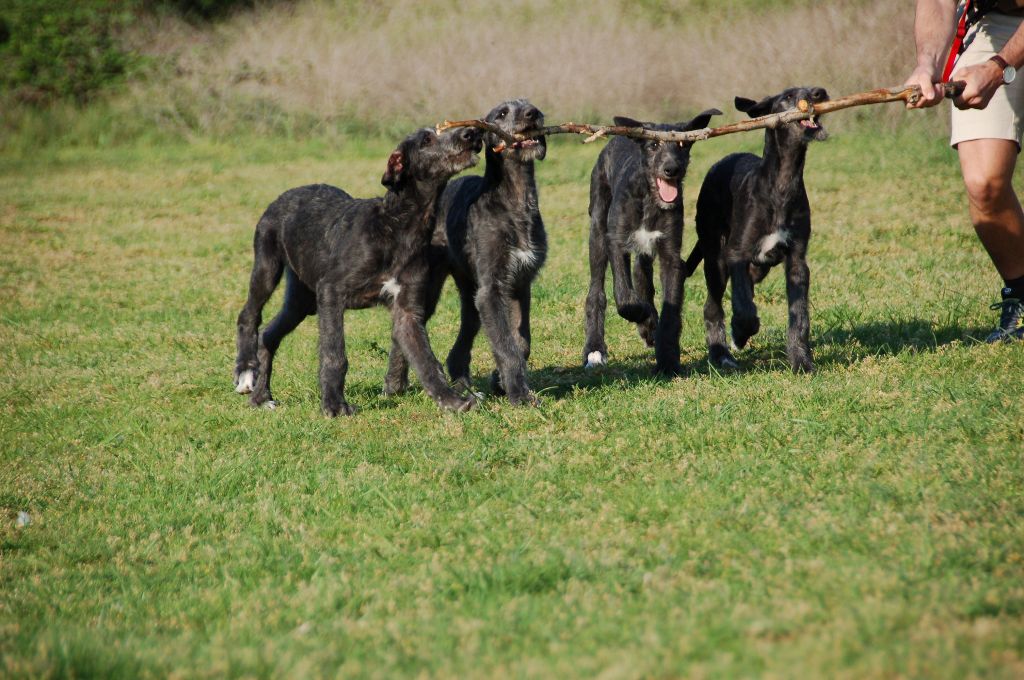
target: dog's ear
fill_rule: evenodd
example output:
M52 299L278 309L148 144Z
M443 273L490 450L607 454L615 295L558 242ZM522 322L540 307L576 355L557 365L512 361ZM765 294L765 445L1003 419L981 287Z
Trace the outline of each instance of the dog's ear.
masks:
M710 108L702 112L689 121L679 123L678 127L684 131L696 130L706 128L712 116L724 113L716 108Z
M754 118L765 115L771 112L771 108L774 101L774 97L767 97L758 102L742 97L736 96L734 102L737 110L747 113L750 117Z
M389 155L386 169L382 177L381 182L385 187L392 188L398 185L401 181L405 167L405 160L403 152L398 148Z
M614 125L633 128L645 126L642 122L636 120L628 117L620 116L614 116L613 121Z

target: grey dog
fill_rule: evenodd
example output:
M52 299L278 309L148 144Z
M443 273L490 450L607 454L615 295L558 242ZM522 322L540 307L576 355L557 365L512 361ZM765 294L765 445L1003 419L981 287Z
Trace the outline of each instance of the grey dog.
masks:
M424 326L423 291L428 281L427 251L439 196L450 177L476 163L481 146L481 133L464 127L438 135L426 128L409 135L390 155L381 181L388 191L382 198L356 199L340 189L323 184L290 189L270 204L257 224L254 239L254 262L247 301L239 316L235 376L236 392L250 393L251 404L274 406L270 390L273 357L283 338L310 314L319 314L320 350L319 376L323 410L328 416L351 415L356 410L345 401L344 388L348 364L343 323L345 310L385 304L391 307L393 322L392 338L412 363L427 393L444 409L466 411L475 403L451 389L430 347ZM284 273L287 277L283 308L260 334L261 312Z
M811 231L811 215L803 175L808 143L828 137L824 128L813 119L788 123L766 129L763 157L748 153L734 153L717 162L706 175L697 201L696 216L697 243L685 266L691 273L703 257L708 294L704 315L710 362L721 368L737 368L736 360L727 348L722 301L727 279L731 280L733 311L731 325L733 341L740 349L759 331L760 323L753 297L753 286L764 278L772 267L784 262L789 313L786 355L795 372L814 371L809 339L809 269L805 258ZM816 87L791 88L757 102L737 96L735 107L753 117L793 109L801 99L815 104L829 99L825 89Z
M584 366L591 367L606 363L608 351L605 341L605 313L607 302L604 286L607 265L611 263L615 303L620 316L636 324L643 341L655 348L656 372L672 376L679 372L679 343L684 276L680 256L683 228L682 185L689 162L691 142L678 143L616 137L602 150L592 171L589 210L591 222L589 245L590 283L585 312L586 337L583 352ZM704 128L719 109L708 109L689 121L672 124L642 123L624 116L613 119L616 125L664 131L683 131ZM660 318L654 304L653 262L656 254L659 260L663 299ZM637 258L631 274L631 254Z
M446 362L451 379L469 389L472 344L482 324L498 366L490 379L494 393L507 393L510 403L535 405L539 402L526 383L526 369L531 343L530 321L531 285L547 256L547 237L539 209L533 162L546 157L546 140L542 137L506 145L492 132L484 136L486 163L484 175L457 179L445 189L438 212L426 309L432 313L447 273L451 272L459 291L461 314L459 333ZM543 113L524 98L499 103L484 119L510 133L526 133L544 127ZM403 357L393 344L386 387L389 392L404 389L407 370Z

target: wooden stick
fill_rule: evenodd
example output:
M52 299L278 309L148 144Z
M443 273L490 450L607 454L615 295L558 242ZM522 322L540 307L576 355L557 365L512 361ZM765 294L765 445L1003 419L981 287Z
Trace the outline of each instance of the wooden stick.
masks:
M921 98L921 89L917 86L902 88L883 88L854 94L814 104L801 99L797 108L782 112L749 119L718 127L687 131L657 131L642 127L608 126L567 122L560 125L548 126L526 134L511 135L495 125L482 120L445 121L436 127L438 132L455 127L475 127L493 133L504 141L494 150L499 151L520 141L555 134L575 134L588 135L585 144L608 135L672 142L694 142L735 133L776 127L782 124L810 119L817 116L851 107L900 101L915 103ZM946 97L955 97L962 93L965 84L962 80L943 84Z

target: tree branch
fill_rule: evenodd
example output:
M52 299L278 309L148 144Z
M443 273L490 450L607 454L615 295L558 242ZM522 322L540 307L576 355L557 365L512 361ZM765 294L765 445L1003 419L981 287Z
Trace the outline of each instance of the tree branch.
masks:
M902 88L883 88L845 96L815 104L801 100L797 108L782 112L749 119L718 127L687 131L658 131L642 127L608 126L567 122L560 125L549 126L524 134L511 135L496 125L481 120L445 121L435 127L438 132L455 127L474 127L494 133L504 142L494 150L500 150L528 139L557 134L572 134L589 135L583 142L588 143L609 135L669 142L694 142L735 133L775 127L782 124L813 118L817 116L852 107L900 101L914 103L920 99L922 90L917 86ZM946 97L954 97L962 93L965 83L961 81L943 84Z

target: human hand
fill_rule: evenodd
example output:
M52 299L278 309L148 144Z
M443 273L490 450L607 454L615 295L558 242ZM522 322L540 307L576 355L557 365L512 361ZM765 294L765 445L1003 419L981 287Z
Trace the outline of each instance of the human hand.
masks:
M936 105L942 101L944 95L941 85L934 83L934 75L931 69L922 66L918 66L906 81L904 87L915 86L920 87L922 96L914 102L907 100L906 107L909 109L919 109L931 107Z
M953 100L955 106L960 109L985 109L995 92L1002 83L1003 71L993 60L979 64L962 68L953 74L953 79L966 81L966 86L962 95Z

